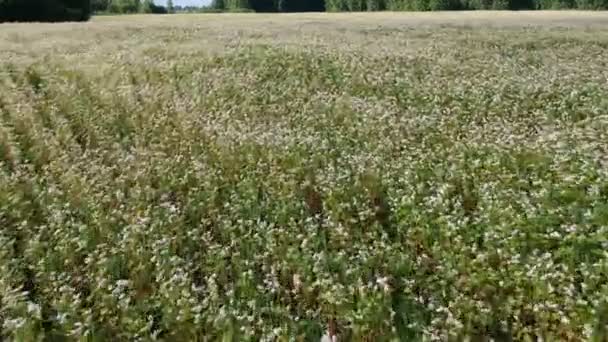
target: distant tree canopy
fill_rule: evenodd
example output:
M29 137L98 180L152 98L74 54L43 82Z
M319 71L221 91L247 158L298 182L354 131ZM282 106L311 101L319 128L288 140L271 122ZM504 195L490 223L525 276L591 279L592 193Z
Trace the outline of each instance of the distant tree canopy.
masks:
M164 6L156 5L153 0L92 0L92 7L94 12L100 12L122 14L140 13L163 14L168 13L168 9Z
M258 12L294 12L317 11L380 11L384 10L397 11L427 11L450 10L469 10L502 9L514 10L527 9L608 9L608 0L214 0L212 7L218 10L228 10L248 9Z
M48 22L71 21L85 21L90 18L91 10L91 5L90 0L0 0L0 22L31 21Z
M89 19L92 13L100 12L113 13L151 13L162 14L168 12L167 7L156 5L153 0L0 0L0 22L50 22L73 21L85 21Z
M608 0L214 0L212 6L213 10L222 11L289 12L324 11L421 11L506 9L510 10L531 9L586 9L597 10L608 9ZM157 5L151 0L0 0L0 22L13 21L37 21L46 22L69 21L83 21L88 20L92 12L121 13L169 13L173 12L172 0L167 1L169 8Z
M325 11L325 0L214 0L212 7L219 10L229 10L249 9L258 12L295 12L318 11Z

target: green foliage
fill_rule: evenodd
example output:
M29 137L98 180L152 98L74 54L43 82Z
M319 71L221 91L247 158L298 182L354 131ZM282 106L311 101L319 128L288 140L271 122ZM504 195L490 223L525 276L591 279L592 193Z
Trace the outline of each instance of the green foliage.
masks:
M145 13L154 14L165 14L170 13L166 7L160 6L155 4L153 0L144 0L142 4L141 5L141 12Z
M140 0L112 0L110 3L109 12L114 13L122 14L135 13L139 13L142 9L142 5Z
M110 6L111 0L92 0L91 5L91 9L93 13L97 12L101 12L108 11L108 10Z
M279 6L279 10L283 12L295 12L316 11L324 11L325 9L324 0L280 0L281 5Z
M255 1L251 1L251 9L256 12L276 12L280 10L280 9L283 5L282 0L257 0Z
M227 10L246 9L250 9L257 12L294 12L317 11L325 11L325 0L217 0L212 3L212 8Z
M167 7L156 5L153 0L94 0L93 7L94 11L101 13L128 14L136 13L159 14L163 14L170 13ZM172 3L168 1L168 5L172 5Z
M593 10L604 10L608 9L608 0L575 0L575 1L577 8Z
M90 0L0 0L0 22L13 21L33 21L46 22L69 21L85 21L89 19L91 11L91 5Z
M459 10L464 8L464 4L463 4L458 0L429 0L428 5L428 9L432 11L440 11L455 10Z
M379 11L383 10L400 11L434 11L457 10L487 10L491 9L498 10L509 9L513 10L526 9L570 9L574 8L589 9L608 9L608 0L327 0L323 1L283 0L249 0L252 10L263 12L284 11L289 12L326 10L331 11ZM219 7L221 1L216 1Z
M385 0L366 0L366 10L369 11L381 11L386 9L386 5Z
M225 10L226 8L225 0L213 0L211 7L218 10Z
M215 10L236 12L240 11L273 12L339 11L424 11L509 9L513 10L526 9L570 9L574 8L600 10L608 8L608 0L214 0L210 8ZM0 21L49 21L88 20L91 11L123 14L130 13L173 13L173 0L168 1L167 8L139 0L0 0Z
M224 0L224 5L226 10L230 10L249 9L250 7L250 1L248 0Z
M326 10L329 11L343 11L347 10L346 5L346 0L326 0Z

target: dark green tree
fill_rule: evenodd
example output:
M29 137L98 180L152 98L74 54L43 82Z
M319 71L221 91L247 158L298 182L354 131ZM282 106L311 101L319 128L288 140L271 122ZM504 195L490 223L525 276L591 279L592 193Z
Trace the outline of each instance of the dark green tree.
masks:
M163 6L156 5L153 0L144 0L141 5L141 12L143 13L156 14L164 14L168 13L167 8Z
M281 0L253 0L249 3L251 4L251 9L252 9L256 12L277 12L279 9L280 4Z
M110 4L110 0L92 0L91 4L91 8L92 12L104 12L109 11Z
M226 5L224 0L214 0L212 3L211 7L218 10L224 10L226 9Z
M111 0L111 5L110 3L109 11L113 13L119 13L123 14L132 13L137 13L141 11L141 5L140 0Z
M277 10L281 12L297 12L320 11L325 11L325 0L279 0L277 3ZM256 0L254 1L260 1Z
M11 21L35 21L46 22L69 21L84 21L90 19L91 9L91 4L90 0L0 0L0 22Z

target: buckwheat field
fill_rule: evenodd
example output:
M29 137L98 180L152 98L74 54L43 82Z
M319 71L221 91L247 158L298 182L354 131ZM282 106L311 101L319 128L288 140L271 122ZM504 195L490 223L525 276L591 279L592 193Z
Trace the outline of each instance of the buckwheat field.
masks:
M585 12L478 12L474 13L420 13L247 15L243 14L98 17L88 23L0 25L0 319L3 339L18 341L319 341L324 334L340 341L607 341L608 311L608 14Z

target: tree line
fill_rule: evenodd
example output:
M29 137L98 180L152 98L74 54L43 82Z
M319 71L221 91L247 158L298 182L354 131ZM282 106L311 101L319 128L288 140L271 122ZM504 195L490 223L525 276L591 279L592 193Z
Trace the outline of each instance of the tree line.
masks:
M493 9L497 10L574 9L590 9L595 10L608 9L608 0L214 0L212 7L218 10L234 11L239 10L250 10L258 12L291 12L314 11L428 11L453 10L484 10Z
M166 7L155 4L153 0L0 0L0 22L19 22L23 21L46 22L75 21L85 21L89 19L92 13L114 13L118 14L137 13L168 13L172 11L172 0L169 0Z
M44 21L48 22L65 21L83 21L88 20L91 14L91 7L90 0L0 0L0 22L13 21Z
M608 0L214 0L211 7L217 11L291 12L321 11L421 11L457 10L500 9L516 10L525 9L591 9L595 10L608 9ZM168 0L167 7L156 5L153 0L0 0L0 22L11 21L84 21L89 19L92 13L169 13L173 12L172 0Z
M153 0L92 0L92 9L94 13L126 14L139 13L166 14L173 11L173 4L172 0L168 0L167 7L155 4Z
M325 0L214 0L211 7L220 11L229 11L248 10L258 12L293 12L316 11L326 11Z

